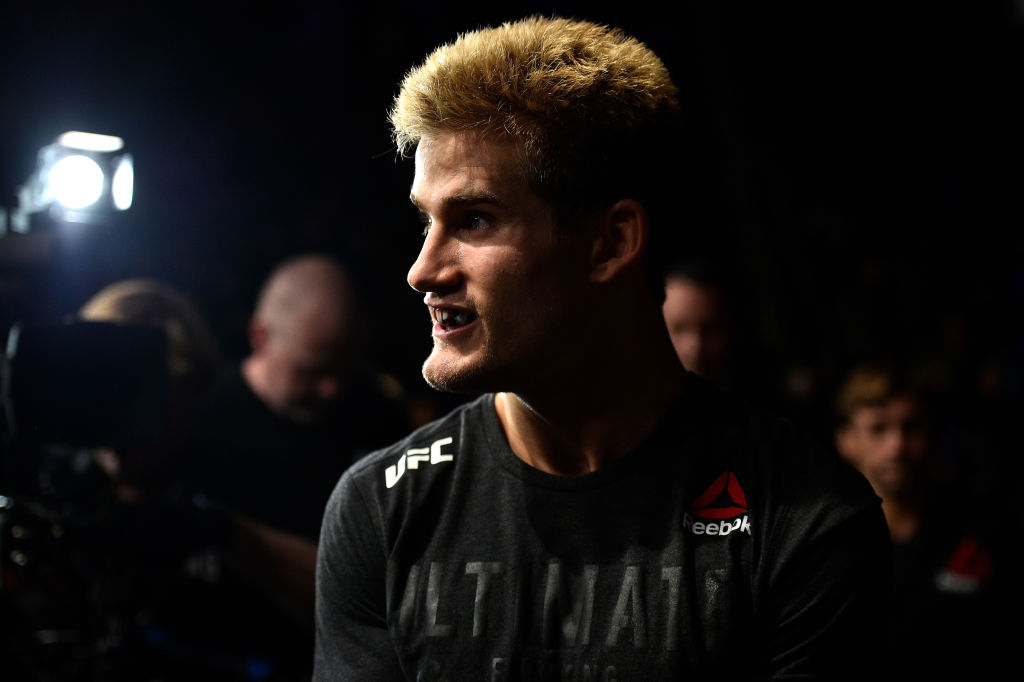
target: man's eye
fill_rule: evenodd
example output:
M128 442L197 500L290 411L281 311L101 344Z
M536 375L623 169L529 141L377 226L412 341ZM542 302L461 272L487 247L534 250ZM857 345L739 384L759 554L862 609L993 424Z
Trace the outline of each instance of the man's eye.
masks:
M490 225L490 220L488 216L480 213L472 212L468 214L466 219L467 227L472 230L484 229Z

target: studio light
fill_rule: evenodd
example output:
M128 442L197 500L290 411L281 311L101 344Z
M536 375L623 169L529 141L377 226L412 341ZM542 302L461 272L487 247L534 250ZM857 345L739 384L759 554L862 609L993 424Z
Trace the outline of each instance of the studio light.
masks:
M119 210L127 210L132 204L134 181L134 175L132 159L129 155L124 155L118 164L113 176L112 183L112 199L115 208Z
M18 191L19 206L11 215L11 226L14 231L27 232L42 223L83 223L98 224L108 221L112 215L128 209L132 203L134 188L134 175L132 157L124 151L124 142L120 137L77 131L69 131L59 136L55 142L42 148L38 154L36 167L29 179Z
M67 209L84 209L96 203L102 195L104 179L103 171L93 159L84 155L76 154L63 157L54 164L50 172L49 181L53 199Z

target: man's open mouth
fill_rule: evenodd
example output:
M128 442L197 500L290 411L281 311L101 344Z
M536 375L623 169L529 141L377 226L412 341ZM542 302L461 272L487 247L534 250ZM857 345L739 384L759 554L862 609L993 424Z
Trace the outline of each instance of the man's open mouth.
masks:
M456 308L442 307L434 307L433 312L435 321L444 331L451 331L467 325L477 319L477 315L469 311Z

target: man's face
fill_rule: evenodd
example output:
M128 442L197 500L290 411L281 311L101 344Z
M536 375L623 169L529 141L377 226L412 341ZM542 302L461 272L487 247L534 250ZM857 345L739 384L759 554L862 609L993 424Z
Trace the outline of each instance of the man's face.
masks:
M728 372L733 340L733 327L720 294L710 288L683 277L670 277L666 284L666 296L663 306L663 313L669 333L678 356L686 368L714 381L724 381Z
M517 149L509 144L487 141L469 133L450 133L422 139L418 147L411 197L427 224L422 250L407 275L410 286L424 294L433 324L433 348L423 367L423 377L436 389L464 392L519 391L542 379L565 358L566 341L573 336L573 324L587 257L584 237L556 234L550 208L529 188L521 171Z
M928 453L929 439L918 403L909 397L897 396L878 406L864 406L855 411L848 424L838 431L836 443L840 453L867 477L880 496L896 496L917 482Z
M276 334L270 334L264 346L260 349L266 369L266 400L274 411L297 423L314 422L338 396L344 377L339 356L339 341L336 335L315 320L299 320L292 329Z

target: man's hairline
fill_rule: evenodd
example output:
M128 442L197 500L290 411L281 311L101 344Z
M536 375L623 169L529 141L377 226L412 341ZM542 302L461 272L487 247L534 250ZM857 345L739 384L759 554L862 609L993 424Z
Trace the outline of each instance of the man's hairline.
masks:
M927 416L926 408L921 397L912 390L888 392L880 398L865 399L858 401L847 410L838 412L839 428L852 426L854 421L867 410L883 410L894 401L901 400L909 401L920 415Z

